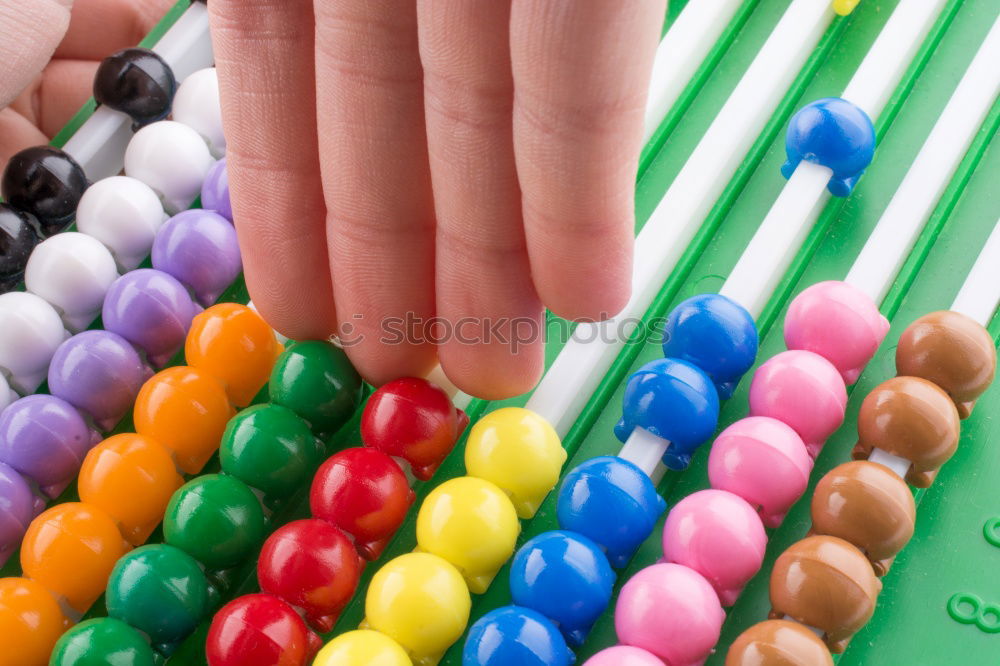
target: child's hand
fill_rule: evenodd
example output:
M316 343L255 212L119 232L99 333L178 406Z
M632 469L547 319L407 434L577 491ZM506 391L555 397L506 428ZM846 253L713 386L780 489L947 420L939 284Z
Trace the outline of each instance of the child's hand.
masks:
M338 332L359 370L375 384L400 375L425 373L438 355L449 377L462 389L492 399L528 391L541 373L543 304L566 318L601 318L617 313L629 295L635 177L649 73L666 6L659 0L210 0L214 45L221 82L231 183L248 284L255 303L275 327L292 338L320 338ZM436 315L448 325L427 326Z

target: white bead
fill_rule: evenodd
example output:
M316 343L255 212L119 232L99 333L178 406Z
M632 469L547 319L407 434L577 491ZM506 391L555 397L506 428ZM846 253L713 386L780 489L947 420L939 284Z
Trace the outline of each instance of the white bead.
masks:
M213 156L218 159L226 154L226 141L223 131L218 78L216 69L211 67L194 72L183 80L176 93L172 105L172 118L195 129L207 143Z
M135 269L150 253L155 235L167 217L156 194L149 186L134 178L123 176L113 176L93 183L85 192L77 207L76 223L79 231L95 238L105 245L114 257L120 271L124 272Z
M61 315L66 328L73 332L78 332L86 328L100 313L108 287L119 277L114 260L107 248L96 239L86 234L75 232L67 232L55 235L40 243L33 251L25 269L25 286L28 291L42 298L54 307Z
M166 211L172 215L188 208L199 194L207 172L214 162L205 142L196 131L184 124L173 121L159 121L140 129L133 137L126 150L124 162L126 174L141 181L153 189L160 198Z
M12 388L24 395L33 393L46 378L49 364L57 348L68 336L58 315L51 305L36 295L25 292L11 292L0 295L0 372L6 374Z

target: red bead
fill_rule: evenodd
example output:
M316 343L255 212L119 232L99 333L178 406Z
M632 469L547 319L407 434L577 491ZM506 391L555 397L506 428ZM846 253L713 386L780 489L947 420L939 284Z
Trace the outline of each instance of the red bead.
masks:
M213 619L206 641L206 655L209 666L307 666L322 644L321 639L309 630L296 612L284 601L268 594L252 594L237 598L220 609Z
M390 538L399 527L415 497L407 479L398 464L387 455L376 450L358 447L344 450L334 455L321 465L314 478L310 495L311 512L316 517L331 523L353 537L358 552L367 560L377 559Z
M451 450L468 423L468 416L461 410L456 408L443 390L424 379L406 377L389 382L374 392L365 406L361 424L362 442L389 455L405 459L412 466L414 476L422 480L430 479Z
M307 622L314 628L325 633L331 630L340 612L355 592L363 564L349 539L338 528L323 520L307 519L292 522L275 531L265 542L259 558L257 570L261 590L279 596L305 612Z

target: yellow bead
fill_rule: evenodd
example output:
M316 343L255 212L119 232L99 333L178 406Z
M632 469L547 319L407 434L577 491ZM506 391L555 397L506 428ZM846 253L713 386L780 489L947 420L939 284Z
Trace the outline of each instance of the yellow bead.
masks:
M459 572L443 558L427 553L410 553L398 557L385 564L372 578L365 601L366 619L362 626L381 632L398 642L417 666L435 666L446 650L460 638L468 622L471 606L470 594Z
M834 12L839 15L845 16L851 13L857 6L860 2L860 0L833 0L832 5Z
M313 662L313 666L411 666L412 662L403 649L394 640L379 632L368 630L356 630L341 635L335 638L318 653Z
M566 459L566 453L554 428L542 417L527 409L511 407L497 410L480 419L471 430L466 446L465 461L468 474L494 483L510 496L519 516L523 518L532 518L546 496L558 482L561 468Z
M486 591L499 569L513 554L520 528L515 508L506 494L491 482L468 476L450 480L442 484L426 497L418 514L416 531L419 549L442 557L458 569L473 593L480 594Z

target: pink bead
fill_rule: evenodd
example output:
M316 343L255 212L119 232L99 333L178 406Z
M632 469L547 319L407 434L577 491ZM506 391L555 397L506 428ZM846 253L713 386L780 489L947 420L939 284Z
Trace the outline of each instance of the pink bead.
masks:
M622 587L615 609L615 628L620 641L624 644L644 649L673 666L701 666L711 653L719 638L725 614L711 585L699 573L678 564L660 563L642 569Z
M733 423L717 437L709 453L708 474L711 487L738 495L756 509L766 527L778 527L791 507L806 490L813 463L801 438L791 427L776 419L762 416L750 416Z
M582 665L584 666L663 666L662 660L643 649L620 645L605 649L595 654Z
M802 292L793 300L786 315L784 327L785 342L788 349L812 351L824 357L836 367L847 385L853 384L875 353L889 329L890 324L869 296L855 286L839 281L825 281L813 285Z
M760 569L767 543L767 537L762 522L752 506L739 496L723 490L708 489L694 493L676 504L667 517L662 536L664 556L662 561L676 563L690 568L702 575L712 585L724 607L733 605L747 583Z
M837 369L822 356L809 351L791 350L776 355L758 368L751 383L749 399L750 415L776 418L792 427L804 441L811 457L815 459L828 438L843 422L847 399L846 386Z

